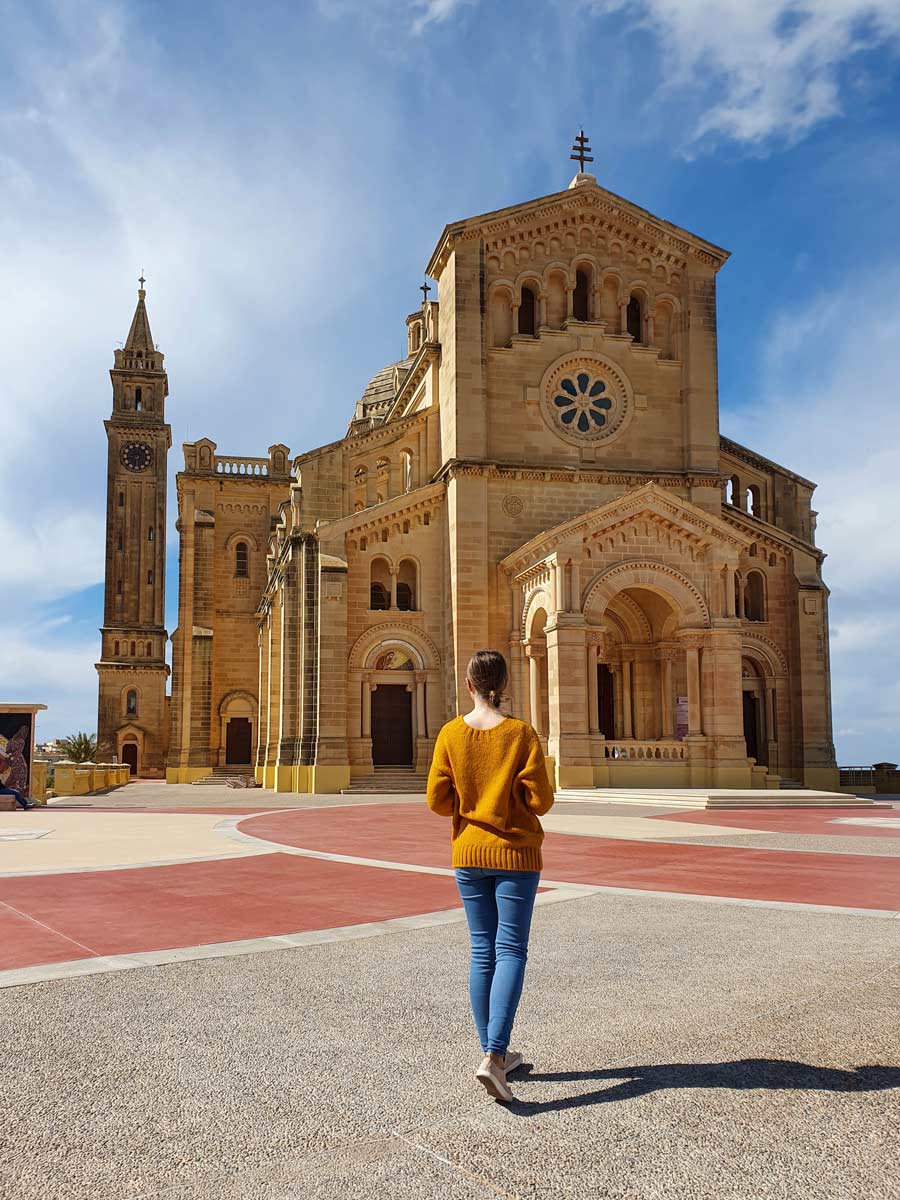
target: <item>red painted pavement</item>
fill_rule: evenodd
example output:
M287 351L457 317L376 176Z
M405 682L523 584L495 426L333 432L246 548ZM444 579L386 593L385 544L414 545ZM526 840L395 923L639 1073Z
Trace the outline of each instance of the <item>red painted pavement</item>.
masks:
M358 924L457 907L460 900L452 877L358 867L278 853L244 858L115 871L85 872L0 879L0 969L86 957L196 945Z
M824 853L796 853L715 846L645 842L550 834L544 842L544 875L553 880L657 891L900 911L900 864L896 858ZM445 866L450 863L449 822L421 809L383 805L355 809L294 811L247 818L238 825L243 832L263 839L320 851L424 865Z
M838 811L831 809L801 810L786 808L759 810L707 810L660 814L655 814L647 819L732 827L760 832L895 838L900 837L900 829L835 823L836 818L868 818L880 816L892 818L900 818L900 810L892 808L878 811L867 808Z

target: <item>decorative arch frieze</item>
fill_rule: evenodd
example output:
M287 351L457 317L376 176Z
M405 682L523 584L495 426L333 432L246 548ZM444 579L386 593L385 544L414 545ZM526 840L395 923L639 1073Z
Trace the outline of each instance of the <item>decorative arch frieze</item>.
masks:
M415 651L416 656L420 659L420 669L435 669L440 666L441 658L437 645L423 630L398 622L385 622L371 627L358 637L350 651L348 658L348 665L351 669L360 668L364 665L371 651L383 643L398 642Z
M522 639L527 640L530 635L530 628L534 612L539 608L543 608L549 616L551 611L551 601L550 594L542 584L530 590L523 605L520 631Z
M711 621L707 605L698 588L682 574L667 564L650 560L631 560L613 566L601 572L588 584L583 593L582 608L586 616L590 613L592 621L600 623L609 601L627 587L657 590L675 605L680 615L679 626L711 628Z
M765 674L787 676L789 672L786 657L780 647L773 641L764 635L756 633L742 633L741 645L743 654L760 662L766 667Z
M218 707L218 711L220 716L228 715L228 710L232 703L238 700L242 700L248 702L255 717L258 706L257 698L251 693L245 690L238 689L230 692L223 696Z

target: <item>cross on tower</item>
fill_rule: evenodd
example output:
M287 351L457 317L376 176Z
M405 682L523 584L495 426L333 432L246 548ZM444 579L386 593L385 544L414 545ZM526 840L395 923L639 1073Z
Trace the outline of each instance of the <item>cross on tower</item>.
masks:
M423 294L423 306L427 303L428 293L432 290L425 280L422 285L420 285L419 289Z
M579 173L584 173L584 166L586 162L593 162L589 140L584 133L582 128L576 138L572 148L573 153L570 154L570 159L575 160L579 162Z
M139 278L139 284L142 291L144 289L145 279L142 268L141 276Z

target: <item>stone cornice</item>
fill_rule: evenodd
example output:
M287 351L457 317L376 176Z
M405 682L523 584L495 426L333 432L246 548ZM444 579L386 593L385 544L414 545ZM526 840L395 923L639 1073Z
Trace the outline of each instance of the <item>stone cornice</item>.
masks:
M388 419L371 429L357 434L349 434L343 442L348 456L388 446L398 439L401 433L415 427L416 423L424 423L424 413L416 413L400 415L388 423Z
M827 555L815 545L749 514L743 514L740 509L723 507L722 520L728 525L745 533L750 541L769 546L783 554L788 553L796 549L811 555L821 562Z
M664 221L629 201L594 184L582 184L574 188L447 225L441 235L426 269L426 274L438 279L455 245L475 239L487 240L513 235L512 240L537 236L535 227L548 218L574 216L581 212L590 212L596 222L604 231L626 240L640 250L664 252L674 264L683 267L689 257L718 270L729 257L729 252L671 223Z
M387 411L384 418L384 424L392 423L407 414L401 414L400 409L412 399L416 390L430 368L440 363L440 345L436 343L424 343L403 381L391 406Z
M720 436L720 450L767 474L774 471L801 484L815 491L817 484L797 474L775 462L724 436Z
M434 482L359 511L317 526L317 534L321 539L328 540L353 533L365 533L370 529L380 529L384 524L414 513L419 510L443 502L445 491L444 482Z
M438 480L448 480L462 475L475 476L486 475L492 478L538 482L562 482L621 485L631 487L638 487L651 483L670 488L685 487L699 487L722 488L723 478L719 473L681 473L669 471L635 470L612 470L590 465L531 464L525 465L478 459L452 459L445 463L434 476Z

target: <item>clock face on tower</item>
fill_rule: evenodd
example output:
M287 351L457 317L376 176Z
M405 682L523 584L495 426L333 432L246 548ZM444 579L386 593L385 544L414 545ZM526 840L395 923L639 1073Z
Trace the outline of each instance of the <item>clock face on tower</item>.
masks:
M153 461L153 455L151 447L143 442L131 441L124 444L121 451L121 461L129 471L138 472L148 469Z

